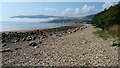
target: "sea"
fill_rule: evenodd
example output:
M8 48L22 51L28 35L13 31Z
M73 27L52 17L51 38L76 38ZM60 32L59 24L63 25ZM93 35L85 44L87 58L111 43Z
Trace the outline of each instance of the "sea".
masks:
M9 31L22 30L26 30L33 29L38 28L36 29L41 28L54 28L64 26L66 25L62 23L50 23L46 22L48 23L44 22L18 22L6 21L2 21L4 22L0 22L0 32Z

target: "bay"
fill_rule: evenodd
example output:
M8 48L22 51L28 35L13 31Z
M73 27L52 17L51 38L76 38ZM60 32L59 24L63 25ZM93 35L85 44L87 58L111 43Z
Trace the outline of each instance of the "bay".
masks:
M66 24L60 23L52 23L38 22L13 22L9 21L11 22L5 21L7 22L3 21L5 22L0 22L0 28L1 26L0 32L8 31L21 30L33 29L38 28L54 28L63 26Z

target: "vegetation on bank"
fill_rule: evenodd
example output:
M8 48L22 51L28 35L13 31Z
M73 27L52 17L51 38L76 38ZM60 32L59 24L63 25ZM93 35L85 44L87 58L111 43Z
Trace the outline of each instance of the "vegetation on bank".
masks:
M114 43L110 46L116 46L120 47L120 43Z
M97 27L102 28L104 30L109 30L109 28L115 25L120 25L120 3L114 6L112 6L108 9L105 9L105 10L95 15L95 16L92 20L92 24L96 26Z
M103 40L107 40L109 36L109 35L106 31L100 30L98 30L92 33L97 36L102 38Z
M118 42L120 38L120 2L114 6L109 7L111 8L106 9L103 11L95 15L91 22L95 27L103 29L95 32L93 33L95 34L99 34L99 37L101 37L106 40L109 36L114 36L112 37L117 38ZM113 43L112 46L120 46L120 43Z

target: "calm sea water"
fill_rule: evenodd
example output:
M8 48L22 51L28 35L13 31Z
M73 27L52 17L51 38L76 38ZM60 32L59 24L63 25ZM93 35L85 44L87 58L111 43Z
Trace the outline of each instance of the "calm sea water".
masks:
M48 23L34 22L0 22L0 27L2 27L2 29L0 29L0 32L7 31L20 30L24 30L38 28L53 28L63 26L65 25L61 23ZM2 23L2 24L1 25L1 23Z

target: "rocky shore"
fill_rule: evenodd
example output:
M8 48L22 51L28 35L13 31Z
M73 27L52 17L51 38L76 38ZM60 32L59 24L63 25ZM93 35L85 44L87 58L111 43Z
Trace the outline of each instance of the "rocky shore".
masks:
M39 30L40 29L36 30L19 32L15 31L17 32L12 31L14 32L2 32L1 35L2 33L2 38L1 42L3 43L3 47L6 43L16 43L20 41L32 41L38 38L41 40L43 40L47 38L49 36L56 35L54 36L59 36L59 37L63 35L72 33L77 31L81 29L81 30L85 28L83 25L78 25L80 26L75 25L77 26L67 26L56 28L47 29Z
M96 29L92 27L94 26L86 24L85 24L83 25L65 26L66 27L55 28L39 30L28 31L22 32L5 32L1 33L2 35L2 39L0 42L2 42L2 46L1 44L2 50L0 50L0 51L2 54L3 59L2 61L3 65L8 66L66 66L64 65L71 66L78 66L82 65L93 66L99 66L97 65L104 66L117 66L118 64L118 47L112 47L110 46L110 42L112 41L108 40L105 41L100 38L97 37L92 34Z

